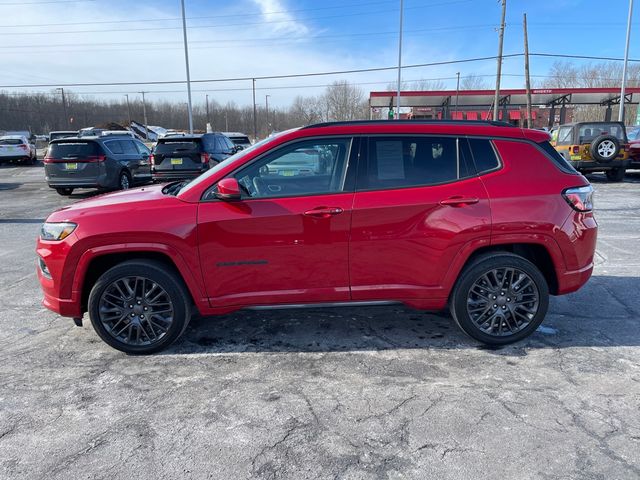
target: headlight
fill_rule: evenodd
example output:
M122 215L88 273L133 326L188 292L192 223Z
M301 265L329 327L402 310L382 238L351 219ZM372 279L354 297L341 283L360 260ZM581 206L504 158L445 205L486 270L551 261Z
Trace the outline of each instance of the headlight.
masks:
M42 240L56 241L60 241L69 236L76 228L77 224L69 222L65 222L63 223L44 223L41 228L40 236Z

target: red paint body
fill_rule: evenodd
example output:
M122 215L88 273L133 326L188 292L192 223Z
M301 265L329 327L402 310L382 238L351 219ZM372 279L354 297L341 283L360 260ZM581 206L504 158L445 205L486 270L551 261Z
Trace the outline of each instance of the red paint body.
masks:
M589 184L583 176L563 173L531 143L548 140L547 133L514 128L473 124L431 124L392 122L312 127L289 132L232 159L174 197L163 194L159 185L92 198L54 212L46 221L78 223L76 231L60 242L38 240L37 253L44 260L53 278L48 279L38 270L45 297L44 305L64 316L81 317L85 307L82 296L91 261L113 253L151 252L164 255L178 269L201 315L230 312L247 306L285 304L381 300L399 301L417 308L436 310L445 307L453 285L469 257L479 249L497 245L536 244L545 248L553 262L559 294L575 291L588 280L592 270L597 228L592 213L578 213L560 196L564 189ZM238 201L202 201L202 196L217 182L264 153L296 139L339 135L357 138L387 134L446 135L491 137L504 165L499 170L450 183L430 186L265 199L256 198Z

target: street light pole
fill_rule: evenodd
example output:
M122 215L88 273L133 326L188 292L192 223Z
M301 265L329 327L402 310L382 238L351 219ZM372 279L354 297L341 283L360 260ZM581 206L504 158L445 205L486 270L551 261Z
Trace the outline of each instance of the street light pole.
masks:
M269 133L269 129L270 131L269 122L269 108L268 97L269 99L270 95L265 95L266 115L266 125L267 129L266 133L268 137Z
M148 142L149 138L149 135L147 115L146 108L145 93L148 93L144 91L141 91L143 92L139 92L142 94L143 112L145 131L145 138Z
M128 116L129 122L129 126L131 125L132 121L130 105L129 99L129 95L127 94L125 94L127 106Z
M498 121L498 113L500 90L501 73L503 53L503 45L505 24L506 8L506 0L502 0L502 14L501 23L499 31L499 41L497 63L496 87L495 91L494 102L493 121Z
M189 132L191 134L193 134L193 124L192 103L191 94L190 75L189 62L188 51L187 34L186 23L185 8L185 4L184 0L181 0L183 30L184 43L185 59L187 81L188 99L188 110Z
M256 97L255 99L256 91L256 80L254 77L252 80L253 108L253 119L254 141L258 140L257 139L257 116Z
M69 129L69 117L68 117L66 101L64 92L64 88L58 87L60 88L56 88L57 91L58 89L61 93L63 108L64 115L65 119L65 127Z
M633 0L629 0L628 22L627 25L626 42L624 58L622 81L620 99L619 118L617 119L621 122L624 122L625 114L625 94L627 73L627 69L629 50L630 36L632 19L633 5Z
M458 107L459 92L460 80L460 72L458 72L456 73L457 77L456 92L455 107L455 111L457 117Z
M209 106L209 96L210 95L206 94L206 117L207 127L210 125L210 121ZM208 129L206 128L205 128L206 131Z
M402 48L403 26L403 0L400 0L399 30L398 58L398 68L397 91L397 98L396 115L396 119L400 119L400 107L401 85L402 56Z

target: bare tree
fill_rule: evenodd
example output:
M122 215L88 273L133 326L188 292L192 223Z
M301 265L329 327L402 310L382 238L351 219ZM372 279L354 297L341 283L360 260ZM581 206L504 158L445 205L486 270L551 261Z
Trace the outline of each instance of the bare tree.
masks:
M470 74L461 78L460 83L460 90L479 90L486 89L490 88L490 87L487 81L478 75L474 74Z
M327 120L346 121L365 118L367 109L365 97L363 91L358 87L350 84L346 81L337 81L327 87L323 99Z

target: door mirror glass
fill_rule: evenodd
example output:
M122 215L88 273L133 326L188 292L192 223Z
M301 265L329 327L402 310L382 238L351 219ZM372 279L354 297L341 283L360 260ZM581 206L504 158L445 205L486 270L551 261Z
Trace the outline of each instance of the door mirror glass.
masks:
M217 185L217 190L215 194L216 198L227 201L236 200L241 200L241 194L240 187L238 182L235 178L231 177L232 178L225 178L219 181Z

